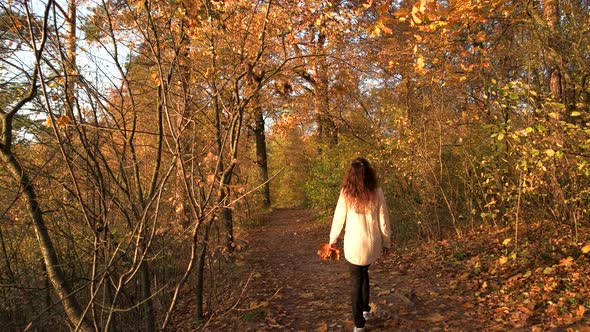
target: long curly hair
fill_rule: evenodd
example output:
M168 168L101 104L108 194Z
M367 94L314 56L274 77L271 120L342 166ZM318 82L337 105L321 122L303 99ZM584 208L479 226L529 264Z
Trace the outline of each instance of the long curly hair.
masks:
M362 158L357 158L353 160L346 173L341 186L341 190L346 197L349 205L357 211L361 211L372 205L375 201L378 184L377 178L374 170L366 159Z

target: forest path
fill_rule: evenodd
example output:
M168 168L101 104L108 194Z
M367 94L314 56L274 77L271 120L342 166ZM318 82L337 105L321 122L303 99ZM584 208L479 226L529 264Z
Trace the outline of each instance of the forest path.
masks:
M317 221L309 210L295 209L279 209L268 215L263 225L255 227L246 235L249 245L245 259L251 273L249 282L235 312L240 315L224 328L236 331L352 331L349 287L349 276L346 262L343 257L340 261L321 261L316 254L319 244L328 241L329 221ZM437 331L441 330L470 331L479 329L494 330L492 317L487 317L482 321L478 321L478 317L484 317L477 300L458 278L438 272L428 260L408 261L400 250L394 250L393 254L370 267L371 301L375 317L367 323L367 331Z

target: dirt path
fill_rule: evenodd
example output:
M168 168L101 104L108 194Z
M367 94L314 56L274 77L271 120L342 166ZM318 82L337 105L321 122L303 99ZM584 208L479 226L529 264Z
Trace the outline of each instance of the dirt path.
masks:
M326 222L313 221L313 215L307 210L286 209L273 212L267 221L247 235L249 246L245 262L252 272L247 286L235 312L239 315L227 328L237 331L352 331L349 298L349 279L347 267L344 259L338 262L324 262L319 260L316 251L319 244L327 241L330 225ZM496 330L490 316L481 322L478 318L482 313L476 297L463 285L460 277L450 276L431 268L432 264L422 261L408 263L400 249L386 259L373 265L370 270L371 290L371 301L376 317L367 323L368 331L437 331L441 330L470 331L479 329Z

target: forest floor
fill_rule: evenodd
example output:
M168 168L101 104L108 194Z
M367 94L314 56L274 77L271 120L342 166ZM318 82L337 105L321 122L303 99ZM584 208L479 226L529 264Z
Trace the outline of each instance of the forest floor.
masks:
M563 250L538 258L537 246L528 245L521 240L519 257L510 256L508 248L515 242L507 236L507 231L489 227L462 236L460 241L437 241L396 247L391 254L370 267L371 301L373 317L366 326L369 331L589 331L586 308L590 305L588 246L563 246ZM237 298L230 299L234 304L224 313L210 319L202 330L215 331L351 331L353 327L351 317L348 270L344 257L339 261L321 261L317 255L318 246L328 241L330 224L328 220L316 220L310 210L292 209L278 209L265 217L263 222L242 234L244 248L238 254L242 275Z

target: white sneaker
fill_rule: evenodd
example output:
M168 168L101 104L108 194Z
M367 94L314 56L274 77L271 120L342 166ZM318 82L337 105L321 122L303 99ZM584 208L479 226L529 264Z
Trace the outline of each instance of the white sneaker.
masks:
M354 328L353 332L364 332L366 331L364 327L363 328L359 328L355 327Z
M371 316L370 312L366 311L363 311L363 318L364 316L365 320L369 320L371 317Z

